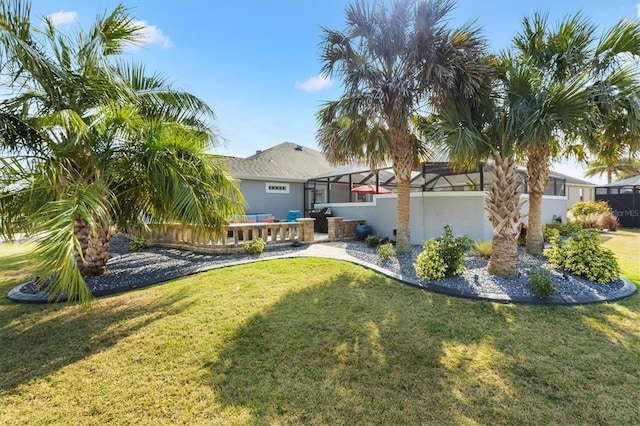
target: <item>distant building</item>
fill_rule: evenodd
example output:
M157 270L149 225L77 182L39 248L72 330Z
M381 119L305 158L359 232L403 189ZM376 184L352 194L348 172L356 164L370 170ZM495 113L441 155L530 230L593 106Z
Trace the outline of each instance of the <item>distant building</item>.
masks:
M225 161L230 170L240 181L241 190L248 204L246 214L272 213L276 218L282 219L286 217L289 210L300 210L303 214L313 207L310 200L321 199L322 193L312 193L313 187L306 188L306 183L309 178L326 173L334 169L319 151L289 142L285 142L245 158L228 157Z
M583 201L595 201L595 190L596 184L577 178L557 172L551 171L551 176L559 177L565 180L567 201L567 209L570 209L576 202Z

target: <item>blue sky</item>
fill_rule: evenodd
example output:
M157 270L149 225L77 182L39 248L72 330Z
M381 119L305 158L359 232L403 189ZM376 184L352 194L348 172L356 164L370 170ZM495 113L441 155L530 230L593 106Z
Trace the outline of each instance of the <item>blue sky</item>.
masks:
M348 0L130 0L121 2L146 26L147 44L126 54L130 59L144 63L149 73L158 72L169 77L175 86L193 93L205 100L217 113L217 125L227 144L216 151L221 154L244 157L282 142L289 141L317 149L314 137L316 126L314 115L323 101L337 99L342 92L339 83L320 78L320 53L321 27L344 29L344 9ZM496 51L508 47L513 36L520 30L522 18L538 11L547 12L552 23L580 11L602 30L625 18L638 18L639 0L537 0L523 1L459 0L450 18L453 27L474 20L483 28L491 49ZM79 24L86 27L92 23L96 15L112 10L119 1L38 0L32 2L32 12L35 18L53 14L61 30L73 31ZM556 166L558 171L580 176L580 170L573 163Z

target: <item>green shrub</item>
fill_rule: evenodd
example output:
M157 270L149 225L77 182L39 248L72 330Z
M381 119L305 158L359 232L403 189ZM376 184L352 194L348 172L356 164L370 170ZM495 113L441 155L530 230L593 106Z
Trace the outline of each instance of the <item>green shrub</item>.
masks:
M438 242L434 239L431 239L424 242L423 246L423 250L417 257L415 268L418 275L426 280L438 280L444 278L447 268L441 255Z
M568 215L572 222L579 223L585 228L593 228L617 230L618 224L617 218L613 213L611 208L606 201L592 201L588 202L577 202L570 210Z
M395 250L392 243L388 242L378 246L377 251L378 256L383 260L389 260L396 256L395 255Z
M561 236L570 236L584 229L581 223L573 222L569 222L565 223L557 222L552 222L551 224L545 225L549 228L558 230Z
M488 258L491 256L492 246L492 241L486 241L476 240L471 248L471 255L481 258Z
M259 237L250 241L243 241L242 246L246 253L251 254L258 254L264 252L265 242L262 238Z
M544 241L548 243L555 244L560 238L560 231L557 229L548 225L544 225L543 228L543 235Z
M367 235L365 239L366 244L370 247L375 247L379 246L381 241L379 236L372 234L369 235Z
M606 201L581 201L575 203L570 210L572 216L577 219L586 217L590 215L598 215L612 210L609 205Z
M129 242L129 248L133 251L137 251L142 250L148 248L149 245L147 240L145 237L139 236L141 237L137 237Z
M554 267L574 274L583 276L592 281L604 284L614 281L619 278L620 268L613 252L601 246L598 237L598 232L591 230L584 230L575 234L566 241L561 240L551 249L545 250L545 254L549 257L550 264Z
M528 274L529 280L529 284L533 292L540 297L547 298L553 295L556 291L554 283L550 276L550 271L543 268L531 269Z
M474 240L467 236L458 236L454 238L451 225L447 224L441 237L434 239L427 240L423 245L423 251L418 255L415 267L418 275L423 278L429 280L436 280L448 276L456 275L464 270L464 256L471 246Z

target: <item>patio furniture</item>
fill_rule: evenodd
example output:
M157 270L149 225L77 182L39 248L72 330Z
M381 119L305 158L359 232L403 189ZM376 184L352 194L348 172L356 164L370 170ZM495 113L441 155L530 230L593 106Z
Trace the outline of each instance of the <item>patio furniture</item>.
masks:
M301 217L301 211L299 210L289 210L287 216L285 220L285 222L294 222L299 218Z

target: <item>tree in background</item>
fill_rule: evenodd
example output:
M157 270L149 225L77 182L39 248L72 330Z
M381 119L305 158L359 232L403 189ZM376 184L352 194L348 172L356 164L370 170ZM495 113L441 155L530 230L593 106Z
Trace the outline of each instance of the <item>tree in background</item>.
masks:
M317 140L323 152L331 163L366 162L373 170L388 162L392 164L396 178L398 195L397 216L397 251L402 252L410 251L410 186L412 169L429 156L429 147L419 138L415 122L415 115L423 111L436 100L445 98L454 93L471 95L480 82L481 75L458 73L459 69L474 70L473 64L478 61L485 41L479 37L477 29L467 26L457 29L448 29L446 18L453 6L451 1L419 1L395 0L388 7L383 3L368 4L364 2L357 2L346 7L346 28L343 32L324 28L322 44L323 74L340 77L345 90L339 100L325 103L317 115L319 126Z
M612 113L619 109L615 106L627 102L632 108L627 116L630 121L630 127L636 133L639 108L636 94L638 90L637 73L629 59L640 55L640 22L624 20L609 29L599 41L595 40L596 27L579 14L566 18L554 27L549 27L546 16L535 14L533 18L524 18L523 29L514 39L514 53L517 59L536 71L529 85L532 91L523 98L523 108L528 109L529 120L523 122L526 142L527 173L529 197L527 240L527 252L540 254L544 244L542 230L541 205L543 191L549 180L549 167L551 159L563 152L567 145L576 140L589 145L612 117ZM569 103L571 109L557 108L566 102L558 94L569 93L573 96L582 96L585 101L580 104Z
M637 108L636 94L629 96L619 97L616 102L609 103L607 114L607 119L600 124L599 128L585 146L574 147L580 159L588 158L589 154L595 158L590 161L586 161L588 168L584 176L591 177L606 175L608 183L612 183L614 179L619 180L640 174L640 161L637 157L640 150L640 140L638 128L639 122L637 117L640 112Z
M9 130L3 133L0 143L5 152L0 173L0 233L10 239L15 233L25 232L38 240L35 252L39 274L53 277L46 289L52 298L65 296L86 301L91 295L82 275L98 275L106 272L111 226L116 225L123 229L144 227L147 222L178 222L205 229L219 230L229 217L242 212L242 197L237 184L218 157L207 153L217 142L217 133L211 124L214 112L199 98L171 87L161 75L146 75L143 67L115 61L123 49L139 41L140 29L124 7L118 6L110 13L98 17L92 27L71 37L58 31L50 20L45 19L43 29L31 25L29 3L14 1L0 5L0 47L3 59L2 78L10 82L9 93L0 104L0 125Z
M610 157L606 158L601 156L601 158L594 160L588 162L588 168L585 173L585 177L594 177L606 174L608 183L614 182L613 176L616 182L633 176L640 175L640 160L630 157L626 157L617 159Z

